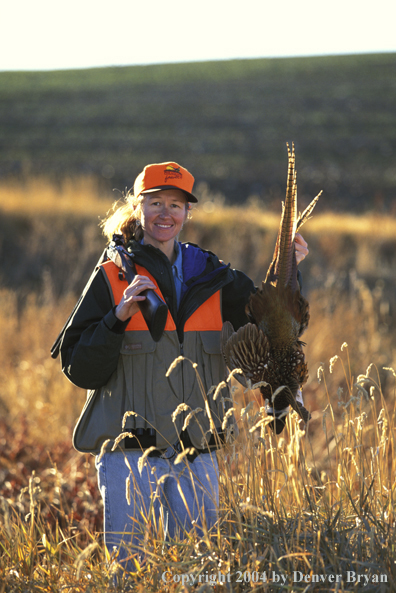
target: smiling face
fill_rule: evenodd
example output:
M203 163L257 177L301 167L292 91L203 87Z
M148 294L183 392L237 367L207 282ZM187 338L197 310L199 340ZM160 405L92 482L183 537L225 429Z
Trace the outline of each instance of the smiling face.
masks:
M170 189L168 190L161 190L154 193L149 193L145 195L141 205L141 225L144 235L144 243L152 245L164 251L167 255L173 251L174 245L174 240L179 233L188 215L188 204L186 196L183 191L176 189Z

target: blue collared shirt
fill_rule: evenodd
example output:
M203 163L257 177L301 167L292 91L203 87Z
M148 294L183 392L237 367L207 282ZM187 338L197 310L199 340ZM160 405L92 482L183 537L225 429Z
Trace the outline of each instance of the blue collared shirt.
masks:
M183 282L182 255L182 251L178 242L175 240L175 251L177 255L174 264L172 265L172 269L177 300L177 308L179 307L181 298L182 288ZM144 242L144 238L140 242L143 246Z
M182 289L183 281L182 256L182 251L178 242L175 240L175 251L177 255L174 264L172 265L172 269L177 299L177 308L180 304Z

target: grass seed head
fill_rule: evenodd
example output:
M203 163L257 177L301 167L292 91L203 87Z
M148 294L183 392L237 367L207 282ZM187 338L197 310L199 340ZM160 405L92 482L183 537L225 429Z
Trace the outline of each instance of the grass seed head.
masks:
M165 376L168 377L169 377L172 372L177 366L177 365L185 359L183 356L179 356L172 362L167 371Z
M150 447L144 451L143 455L139 458L138 463L138 470L141 476L144 466L146 465L147 459L149 455L152 451L156 450L156 447L152 446Z
M129 432L124 432L120 434L119 434L115 440L111 449L111 451L115 451L118 446L122 440L128 437L133 438L133 433Z
M188 410L191 408L186 404L184 403L180 403L175 410L172 415L172 422L175 423L176 421L177 416L183 412Z

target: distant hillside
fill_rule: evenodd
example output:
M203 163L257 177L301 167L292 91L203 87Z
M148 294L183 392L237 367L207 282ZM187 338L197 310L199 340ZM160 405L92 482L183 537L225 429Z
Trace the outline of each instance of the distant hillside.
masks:
M0 175L27 178L34 174L45 174L57 179L67 175L94 173L108 188L131 186L136 175L147 162L176 160L191 170L198 182L206 182L212 191L221 191L230 203L242 203L252 194L279 210L279 198L284 192L287 164L286 141L295 141L296 147L300 206L323 188L325 193L317 209L396 211L396 54L368 55L310 58L249 60L31 73L0 72Z

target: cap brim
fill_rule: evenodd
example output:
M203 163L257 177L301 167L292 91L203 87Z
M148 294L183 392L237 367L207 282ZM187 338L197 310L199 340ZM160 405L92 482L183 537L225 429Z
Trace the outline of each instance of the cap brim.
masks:
M197 204L198 200L194 195L179 187L170 185L164 185L162 186L158 186L154 188L144 190L139 194L144 194L153 193L161 190L176 189L182 191L186 195L188 203L189 202L193 202Z

